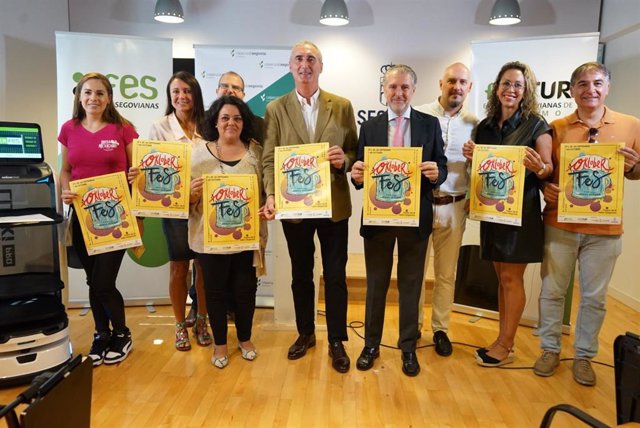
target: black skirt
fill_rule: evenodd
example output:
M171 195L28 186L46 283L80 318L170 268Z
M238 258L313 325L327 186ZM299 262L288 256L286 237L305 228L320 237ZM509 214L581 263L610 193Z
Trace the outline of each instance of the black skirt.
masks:
M544 248L544 226L541 213L540 202L540 195L535 177L531 176L525 180L525 186L523 198L522 226L517 226L486 222L482 220L480 229L481 237L481 259L499 262L520 263L534 263L542 261Z

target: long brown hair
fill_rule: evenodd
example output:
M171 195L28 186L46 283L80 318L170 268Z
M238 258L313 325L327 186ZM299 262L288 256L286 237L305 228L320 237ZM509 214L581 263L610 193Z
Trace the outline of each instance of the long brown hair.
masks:
M176 109L172 106L170 85L175 79L179 79L188 85L191 91L193 102L193 108L191 113L191 117L196 125L196 129L199 132L203 125L205 114L202 91L198 81L193 74L186 71L179 71L172 75L167 84L166 90L167 100L167 107L165 113L167 115L174 113Z
M115 124L119 126L133 125L119 113L116 108L113 99L113 88L107 77L102 74L95 72L91 72L82 76L74 90L74 103L72 119L79 123L87 116L85 110L82 106L80 99L83 86L88 80L93 79L99 80L105 87L109 96L109 103L102 115L102 120L105 122Z
M517 61L513 61L503 65L498 74L492 86L491 93L487 102L486 111L487 117L495 121L500 120L502 112L500 102L497 93L502 78L506 71L513 69L521 71L525 80L525 86L522 100L520 104L523 119L527 119L534 114L539 114L539 110L536 93L537 87L537 81L535 75L531 69L527 64Z

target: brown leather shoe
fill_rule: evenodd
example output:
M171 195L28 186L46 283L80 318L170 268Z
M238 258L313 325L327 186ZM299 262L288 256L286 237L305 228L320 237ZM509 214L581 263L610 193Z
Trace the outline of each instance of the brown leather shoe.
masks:
M288 359L293 360L299 359L304 356L309 348L315 346L316 341L315 334L311 334L307 335L302 333L297 339L293 345L289 348L288 353Z
M345 373L349 370L350 366L350 360L341 341L334 341L329 343L329 355L332 359L332 367L337 371L341 373Z

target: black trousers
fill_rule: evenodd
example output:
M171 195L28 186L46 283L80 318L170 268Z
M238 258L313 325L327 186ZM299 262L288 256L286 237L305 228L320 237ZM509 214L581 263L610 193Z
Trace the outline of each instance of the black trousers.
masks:
M205 289L206 304L216 345L225 345L227 341L227 323L228 297L230 293L235 307L235 323L238 341L243 342L251 339L253 316L254 316L257 285L256 271L253 265L253 251L246 251L235 254L208 254L196 253L202 269Z
M121 332L127 332L125 317L124 301L122 295L116 287L116 279L126 250L121 250L89 256L83 238L78 218L74 211L72 219L72 242L86 274L86 282L89 287L89 301L95 324L96 332L105 332L110 331L110 323L114 331Z
M394 246L398 241L398 276L397 280L399 295L399 339L400 347L403 352L410 352L415 350L418 327L418 314L420 293L423 286L423 273L428 239L420 238L416 232L416 228L402 227L383 227L371 238L364 238L364 247L367 281L366 305L365 314L365 346L377 348L381 343L385 314L386 298L391 276Z
M306 219L299 223L282 222L283 229L286 239L292 267L292 291L293 295L297 329L299 334L311 334L315 332L315 285L313 280L314 258L315 249L314 238L316 231L320 242L325 288L326 316L329 341L348 341L346 322L348 293L346 282L346 274L348 231L348 219L333 223L330 219Z

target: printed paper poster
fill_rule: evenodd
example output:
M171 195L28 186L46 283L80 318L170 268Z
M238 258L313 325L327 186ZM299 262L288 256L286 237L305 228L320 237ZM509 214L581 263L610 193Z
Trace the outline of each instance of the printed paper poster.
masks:
M474 150L471 173L470 206L469 219L520 226L522 221L523 193L526 169L523 164L526 148L522 146L508 146L476 145Z
M123 172L70 181L70 189L78 194L73 203L82 231L88 254L92 255L140 246L142 241L136 220L131 211L131 202L127 180Z
M189 205L190 171L190 159L191 149L190 145L182 142L171 142L135 139L133 143L132 164L140 168L140 173L132 187L133 214L137 216L148 217L179 218L184 219L188 218Z
M366 171L364 176L363 213L363 225L404 226L419 226L419 218L421 175L419 167L422 157L422 148L369 147L365 147L364 160Z
M275 147L275 183L276 219L331 218L332 214L330 163L326 158L329 147L328 143L309 144Z
M566 143L561 145L559 184L561 190L558 199L558 222L565 223L587 223L620 224L622 220L622 210L624 175L624 156L616 152L619 148L623 147L625 143L599 143L595 144L583 143Z
M253 174L205 174L204 179L203 201L204 229L204 252L209 253L222 253L230 251L241 251L259 249L259 204L260 190L258 186L257 176Z

